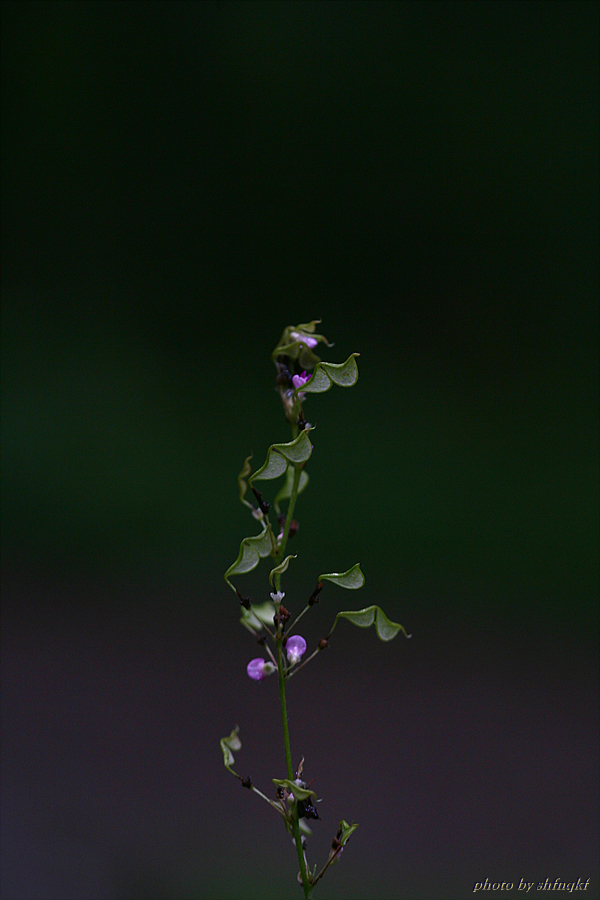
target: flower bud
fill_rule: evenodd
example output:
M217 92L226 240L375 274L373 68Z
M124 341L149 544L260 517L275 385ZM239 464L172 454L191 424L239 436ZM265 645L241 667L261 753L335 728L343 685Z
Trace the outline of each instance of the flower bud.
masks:
M294 665L298 663L305 652L307 647L306 641L299 635L294 635L287 640L285 648L289 664Z

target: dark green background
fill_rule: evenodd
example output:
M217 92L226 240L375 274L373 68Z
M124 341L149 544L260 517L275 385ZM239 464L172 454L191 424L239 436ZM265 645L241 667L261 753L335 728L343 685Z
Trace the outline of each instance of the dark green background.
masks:
M598 599L598 4L585 2L5 2L2 4L2 518L8 762L3 768L16 835L2 864L7 899L56 900L44 853L63 861L56 865L63 899L281 897L272 860L272 833L281 841L281 870L293 882L293 857L266 812L238 796L220 764L217 742L256 700L243 679L251 650L237 631L235 599L221 578L244 536L253 530L238 501L235 477L248 452L259 466L270 443L290 436L275 391L270 354L284 326L321 316L331 362L359 351L360 383L307 400L306 414L315 425L310 487L297 504L301 526L286 588L299 605L319 574L361 562L368 582L360 597L329 592L313 637L344 606L379 603L414 634L412 643L380 647L371 633L342 636L334 659L336 727L328 716L303 752L317 754L319 743L338 758L363 759L358 771L345 774L334 797L330 758L324 751L318 790L346 804L348 781L362 785L373 845L360 829L320 897L470 896L474 881L546 877L543 863L564 862L555 876L593 876L594 666ZM111 753L123 747L121 703L150 704L129 738L140 746L139 772L158 764L149 748L163 739L157 806L146 807L130 771L116 765L113 803L94 813L105 756L80 772L79 800L63 800L70 767L41 762L97 747L98 697L109 673L122 672L103 734ZM410 753L457 793L447 807L415 808L410 822L384 797L410 783ZM522 723L531 721L526 710L548 710L528 739L501 727L506 747L526 754L518 777L492 760L507 759L489 729L523 702ZM517 813L508 788L540 771L539 746L557 738L540 794L555 798L551 813L532 799ZM378 728L395 727L405 736L404 702L430 724L399 749L375 745ZM367 682L382 699L381 717L365 725L366 695L342 752L338 731ZM298 701L307 721L332 711L317 670ZM446 710L456 706L487 723L473 745ZM198 711L184 739L171 718L182 690ZM116 835L122 812L121 777L130 792L129 848ZM478 807L467 744L491 802ZM34 730L28 711L45 704L55 711ZM147 699L170 671L163 708ZM243 744L252 768L262 732ZM170 797L171 852L160 811ZM259 573L247 578L254 597L266 590ZM223 873L248 856L232 887ZM407 679L413 694L400 692L392 677ZM261 721L270 721L277 709L269 701ZM173 800L172 768L182 775Z

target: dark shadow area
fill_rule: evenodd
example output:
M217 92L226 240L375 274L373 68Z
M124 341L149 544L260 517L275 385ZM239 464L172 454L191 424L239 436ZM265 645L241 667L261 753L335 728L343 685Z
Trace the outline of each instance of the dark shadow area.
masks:
M590 2L373 2L145 2L2 2L2 900L277 900L296 892L294 850L278 819L224 770L218 740L239 723L243 744L238 765L265 793L285 769L274 682L250 683L244 668L257 649L239 623L239 603L221 577L256 524L238 502L236 476L249 453L258 468L271 443L289 440L270 355L285 325L321 318L332 363L360 351L358 385L306 399L313 449L284 585L290 607L299 612L321 572L343 571L360 560L367 583L357 594L330 586L303 625L310 649L329 629L337 610L378 604L414 636L386 644L344 622L327 650L289 684L291 743L323 801L309 846L310 860L324 860L341 818L361 823L343 856L314 893L323 900L456 900L472 896L476 882L506 883L591 880L586 897L598 895L598 6ZM265 563L239 586L258 601L269 594Z

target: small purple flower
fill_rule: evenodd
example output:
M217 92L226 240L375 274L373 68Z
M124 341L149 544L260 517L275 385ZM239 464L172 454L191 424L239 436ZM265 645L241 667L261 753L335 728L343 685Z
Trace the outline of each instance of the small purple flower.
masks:
M290 335L291 339L305 344L309 349L313 349L317 345L318 341L316 338L300 332L292 331Z
M257 681L262 681L267 676L271 674L276 670L273 664L266 661L262 658L254 658L247 666L247 673L250 678Z
M304 371L299 375L294 375L292 379L293 387L297 390L303 386L309 381L312 376L305 371Z
M307 647L306 641L299 635L294 635L287 640L285 649L290 666L298 663L305 652Z

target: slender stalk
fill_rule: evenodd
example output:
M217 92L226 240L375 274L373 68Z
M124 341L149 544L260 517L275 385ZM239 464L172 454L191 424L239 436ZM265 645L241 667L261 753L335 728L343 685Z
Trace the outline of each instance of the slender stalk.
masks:
M271 649L268 644L264 643L264 647L274 665L277 666L277 662L273 653Z
M278 552L278 559L282 560L284 557L297 496L300 478L303 466L302 464L296 464L289 503L285 521L282 539ZM277 591L279 590L281 577L278 572L275 576L276 585L275 586Z
M320 652L320 648L317 648L312 654L294 668L287 672L286 679L291 678L295 673L301 669L316 656Z
M319 873L314 880L314 885L322 878L326 871L328 867L332 864L335 859L339 857L339 851L330 855L327 861Z
M306 612L310 609L310 605L306 605L302 611L298 615L294 621L288 626L287 631L289 637L293 630L296 626L298 622Z
M256 794L267 802L279 813L283 816L285 816L284 812L279 804L269 798L263 793L252 784L251 791Z

